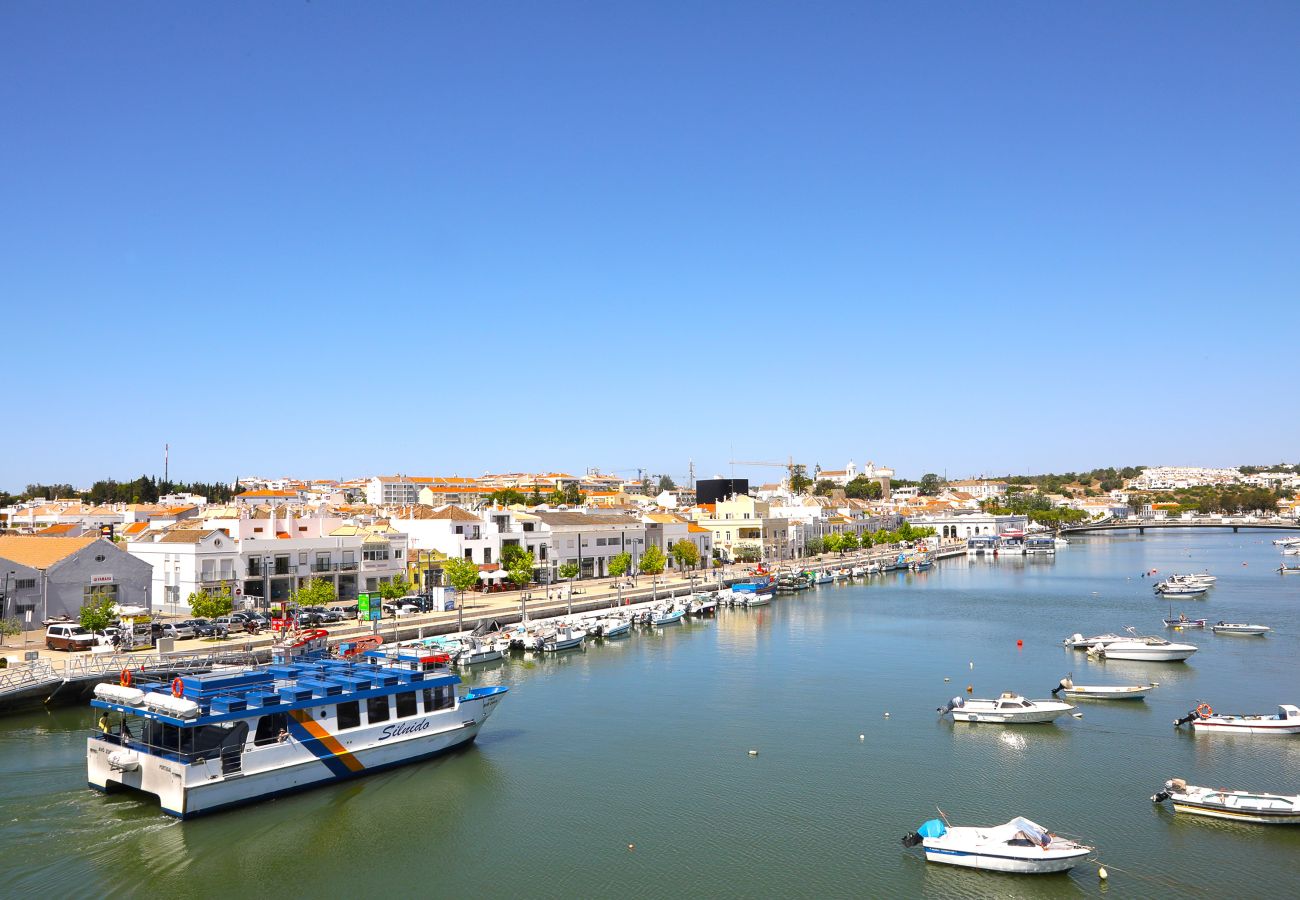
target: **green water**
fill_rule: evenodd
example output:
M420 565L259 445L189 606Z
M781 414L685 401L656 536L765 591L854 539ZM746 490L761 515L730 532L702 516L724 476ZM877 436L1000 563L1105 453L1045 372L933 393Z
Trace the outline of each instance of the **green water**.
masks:
M716 621L694 622L536 662L523 656L475 672L475 681L510 684L511 691L473 747L448 757L182 824L161 816L155 803L129 795L102 796L84 787L84 735L94 718L86 708L0 719L0 876L6 895L219 897L261 894L536 897L863 897L928 896L1294 897L1300 890L1300 828L1250 826L1177 816L1147 800L1169 776L1213 786L1300 792L1300 739L1189 735L1173 730L1171 720L1203 699L1223 711L1257 712L1300 701L1300 578L1278 576L1273 534L1187 533L1081 539L1054 558L943 563L930 572L819 588L752 611L722 610ZM932 815L938 804L955 824L992 824L1020 814L1096 845L1111 877L1103 887L1092 863L1060 877L1003 876L926 863L898 839ZM1221 577L1208 599L1177 602L1173 611L1274 626L1266 639L1187 633L1201 649L1187 664L1093 662L1058 645L1062 636L1133 626L1152 634L1169 610L1139 573L1211 570ZM1081 703L1084 719L1017 728L940 722L933 710L970 683L979 697L1010 689L1041 698L1069 671L1079 683L1162 682L1144 703Z

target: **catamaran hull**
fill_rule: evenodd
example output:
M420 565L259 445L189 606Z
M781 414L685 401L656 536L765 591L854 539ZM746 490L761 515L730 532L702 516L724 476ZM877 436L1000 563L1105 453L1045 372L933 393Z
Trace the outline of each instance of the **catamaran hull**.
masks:
M1054 855L1051 850L1044 852L1037 847L1031 848L1039 855L1031 857L1017 857L932 846L929 838L922 843L927 861L984 870L1018 874L1049 874L1068 871L1089 854L1087 849Z
M357 777L438 756L472 742L501 698L496 693L463 702L458 709L460 724L432 732L419 732L346 752L337 739L295 741L253 752L276 751L279 763L261 771L237 771L224 775L221 758L185 764L157 756L140 754L138 766L126 771L110 766L109 755L122 750L117 744L93 737L88 740L88 786L105 793L127 788L158 796L163 812L178 819L187 819L249 803Z

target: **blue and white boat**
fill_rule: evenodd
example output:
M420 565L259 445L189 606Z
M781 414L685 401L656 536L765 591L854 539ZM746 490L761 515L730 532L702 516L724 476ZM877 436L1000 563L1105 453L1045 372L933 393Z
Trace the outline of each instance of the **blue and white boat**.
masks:
M323 656L324 637L311 655L279 654L276 664L184 676L168 684L134 684L128 672L115 684L97 685L91 705L103 711L97 732L87 740L88 785L103 792L131 789L158 797L164 813L183 819L429 758L472 742L508 688L482 686L458 695L459 677L447 668L445 654L430 655L424 648L370 650L346 660Z
M985 870L1019 874L1046 874L1066 871L1083 861L1094 848L1053 834L1041 826L1023 817L1017 817L1004 824L990 827L954 827L939 819L929 820L903 838L904 847L922 846L927 861Z
M748 581L734 584L731 588L735 602L746 607L760 606L770 603L776 592L776 581L766 576L752 579Z

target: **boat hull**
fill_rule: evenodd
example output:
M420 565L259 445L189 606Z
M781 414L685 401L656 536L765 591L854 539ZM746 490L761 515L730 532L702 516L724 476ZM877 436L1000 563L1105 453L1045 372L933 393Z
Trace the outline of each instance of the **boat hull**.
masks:
M1099 686L1079 686L1062 691L1069 699L1106 700L1143 700L1151 686L1145 686L1133 688L1126 687L1110 688Z
M1106 659L1163 662L1175 662L1184 661L1194 654L1198 648L1184 645L1155 646L1147 645L1128 645L1122 641L1103 646L1097 652Z
M1036 847L1031 848L1041 856L1013 856L997 853L963 850L934 845L929 838L923 844L926 860L932 862L984 870L1018 874L1049 874L1068 871L1086 857L1089 851L1085 849L1056 854L1049 851L1045 853Z
M1279 720L1270 725L1266 720L1251 720L1247 719L1233 720L1210 717L1211 718L1194 720L1191 724L1195 733L1235 733L1265 735L1279 735L1283 736L1300 734L1300 722L1288 720Z
M998 724L1044 724L1051 723L1068 710L1056 710L1026 711L1013 713L972 711L964 710L954 710L950 714L954 722L964 722Z

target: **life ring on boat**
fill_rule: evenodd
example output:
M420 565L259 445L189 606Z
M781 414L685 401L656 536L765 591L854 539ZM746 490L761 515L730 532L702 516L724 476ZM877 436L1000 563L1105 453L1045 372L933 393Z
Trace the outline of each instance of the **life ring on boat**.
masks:
M171 691L173 696L177 698L182 698L184 691L184 687L182 679L178 676L173 681L171 684Z
M129 668L124 668L120 674L119 682L122 687L130 687L132 683L132 677Z
M1196 708L1196 714L1203 719L1213 716L1214 712L1211 706L1206 703L1201 703Z

